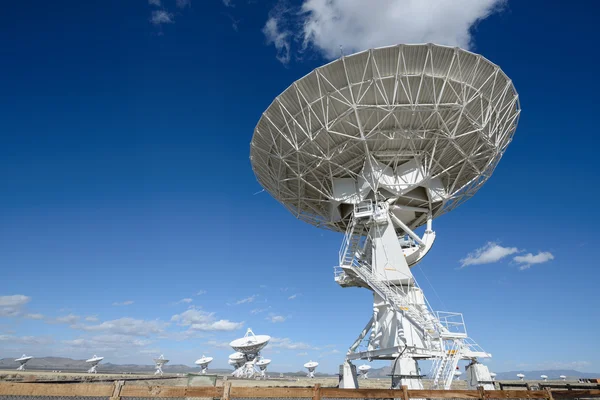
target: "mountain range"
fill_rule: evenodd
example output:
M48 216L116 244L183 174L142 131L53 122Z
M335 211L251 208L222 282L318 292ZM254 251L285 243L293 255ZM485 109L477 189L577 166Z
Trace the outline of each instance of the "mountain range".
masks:
M497 372L496 380L517 380L517 374L521 373L525 375L525 379L539 380L541 375L547 375L549 380L558 379L560 375L565 375L570 381L579 378L600 378L600 373L589 373L572 370L541 370L529 371L519 370L519 371ZM34 358L28 362L27 368L34 370L47 370L73 371L83 372L88 370L89 366L84 360L76 360L68 358L58 357L44 357L40 358ZM108 362L99 364L98 371L102 373L121 373L126 372L149 373L153 373L156 368L152 365L122 364L113 364ZM200 368L179 364L168 364L163 367L164 373L196 373L200 372ZM380 368L374 368L369 371L369 376L373 378L387 378L391 373L391 366L387 366ZM12 370L17 368L18 364L11 358L0 359L0 370ZM217 374L228 374L233 371L230 369L215 369L209 368L210 373ZM283 372L287 376L306 376L306 372L302 370L294 372ZM316 376L334 376L334 374L329 374L317 373ZM274 376L280 374L280 372L269 371L270 376Z

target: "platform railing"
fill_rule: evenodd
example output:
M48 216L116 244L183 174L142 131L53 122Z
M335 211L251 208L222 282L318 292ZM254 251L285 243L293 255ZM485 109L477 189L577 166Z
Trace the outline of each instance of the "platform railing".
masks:
M7 398L72 397L91 397L118 400L125 398L208 398L226 400L243 398L248 399L298 398L318 400L327 399L400 399L404 400L415 399L478 399L482 400L493 399L545 399L550 400L559 399L600 398L600 390L594 389L566 390L485 390L481 388L477 390L409 390L405 385L400 389L345 389L322 387L318 384L311 387L244 387L232 386L231 381L226 381L223 386L195 387L125 385L124 381L116 381L113 385L107 384L79 383L75 384L23 383L0 383L0 398Z

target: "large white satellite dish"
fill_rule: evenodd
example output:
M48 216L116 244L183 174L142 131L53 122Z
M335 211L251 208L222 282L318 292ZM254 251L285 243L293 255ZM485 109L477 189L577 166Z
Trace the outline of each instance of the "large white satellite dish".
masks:
M85 361L90 365L90 367L87 372L88 373L97 373L97 367L100 362L105 358L103 357L99 357L95 355L93 357Z
M516 375L518 376L516 377L518 377L520 381L523 381L525 376L524 374L520 373Z
M271 337L267 335L255 335L251 328L248 328L244 337L231 341L230 346L237 352L229 356L230 364L234 366L235 369L232 375L239 378L254 378L258 372L255 367L257 362L260 360L260 352L268 343Z
M162 371L163 366L169 362L169 360L164 358L164 355L161 355L157 358L153 359L153 360L155 363L155 369L156 367L155 375L163 375L163 369Z
M406 385L410 389L423 389L417 360L432 360L433 387L449 389L459 360L471 360L468 384L494 390L487 367L475 361L491 356L467 336L462 313L433 312L410 271L431 249L436 236L432 228L433 219L453 209L476 193L491 175L513 137L520 113L519 99L512 82L498 66L481 56L461 49L431 44L393 46L369 50L341 58L317 69L295 82L276 98L262 115L255 129L250 150L252 166L259 183L298 218L316 226L345 233L334 278L343 287L358 286L374 291L374 314L347 354L341 387L354 387L356 381L349 363L353 360L392 360L396 387ZM425 225L422 236L415 230Z
M314 373L319 364L318 362L315 362L311 360L310 361L304 364L304 369L305 367L308 371L308 375L306 375L310 378L314 378Z
M24 371L26 363L30 361L33 357L31 356L26 356L24 353L22 356L14 360L19 363L19 367L16 369L19 371Z
M206 357L204 354L201 358L195 361L196 366L197 364L201 369L202 374L206 374L207 368L209 364L213 361L213 357ZM236 362L230 359L229 361L233 361L234 363Z

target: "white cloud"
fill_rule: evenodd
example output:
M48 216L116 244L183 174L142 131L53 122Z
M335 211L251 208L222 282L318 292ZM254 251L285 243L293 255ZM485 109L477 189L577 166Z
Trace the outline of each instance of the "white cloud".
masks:
M103 334L101 335L96 335L89 338L79 338L71 340L63 340L62 343L70 347L88 349L94 349L94 351L114 351L122 349L127 349L132 346L137 347L144 347L154 342L147 339L132 339L130 335L122 334Z
M262 308L257 308L250 311L251 314L258 314L269 310L272 307L268 306L270 307Z
M241 299L235 302L235 305L237 305L254 302L258 295L253 295L246 298L242 299Z
M148 0L148 3L151 5L157 6L161 6L161 0Z
M191 5L191 0L176 0L176 6L179 8L183 8L190 7Z
M134 304L134 301L132 300L128 300L127 301L119 302L115 302L111 304L114 306L126 306Z
M79 329L92 332L104 332L114 334L136 336L142 336L146 337L155 334L162 333L168 324L168 323L157 320L142 320L126 317L100 323L96 325L84 325L80 324L71 326L75 329Z
M291 350L301 350L316 349L316 348L306 343L300 342L295 342L288 338L282 338L272 337L270 341L268 346L274 348L281 348Z
M308 352L301 352L296 354L298 355L296 356L303 357L304 357L308 356Z
M286 321L287 317L281 315L271 314L269 316L265 318L267 320L271 322L272 323L281 323Z
M290 296L289 295L288 300L292 300L297 298L299 294L294 294Z
M19 295L0 296L0 317L14 317L19 316L22 312L23 307L32 299L28 296L19 294Z
M267 21L262 31L266 38L268 45L273 44L276 49L276 57L282 64L288 64L291 58L291 37L292 33L288 30L281 27L283 16L273 13Z
M199 290L196 294L196 296L198 296L206 294L208 292L205 290Z
M42 345L49 344L53 343L53 339L48 337L36 336L24 336L4 335L0 335L0 343L10 344L29 345Z
M51 322L65 324L73 324L79 321L80 318L81 317L73 314L69 314L64 316L58 317L52 320Z
M155 25L159 25L167 23L174 23L174 21L173 14L168 12L164 10L155 10L154 12L153 10L150 20L150 22Z
M83 319L85 319L85 321L92 322L97 322L99 320L97 316L87 316Z
M520 256L515 256L512 260L519 264L520 264L519 269L522 270L529 269L532 265L544 263L553 260L554 256L549 252L539 252L538 254L534 255L530 253Z
M506 257L520 251L514 247L503 247L494 242L488 242L486 245L468 254L465 258L460 260L461 268L471 265L488 264L497 262Z
M232 0L222 0L223 4L227 7L234 7L234 3L233 5Z
M28 314L24 315L24 318L29 319L37 320L41 320L44 319L44 315L38 313L34 313L32 314Z
M171 320L181 326L189 326L191 330L204 331L230 331L239 329L243 326L244 322L234 322L227 320L216 320L214 313L207 312L191 308L182 313L172 316Z
M500 9L506 4L507 0L378 0L375 6L366 5L364 0L303 0L299 9L289 8L285 9L281 1L272 11L263 30L269 44L274 44L277 50L277 58L284 63L289 62L292 40L297 37L301 44L300 52L311 47L330 59L338 57L342 45L345 55L370 48L403 43L426 43L430 42L462 47L467 49L472 46L472 28L479 22Z
M177 303L177 304L186 303L188 304L193 302L193 299L191 298L184 298L180 300Z

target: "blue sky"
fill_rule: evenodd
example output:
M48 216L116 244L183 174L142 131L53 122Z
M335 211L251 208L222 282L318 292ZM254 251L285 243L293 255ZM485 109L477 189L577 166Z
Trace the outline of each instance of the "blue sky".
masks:
M559 368L600 371L600 347L596 345L600 304L595 273L598 213L583 200L597 197L595 155L598 80L594 78L597 39L597 2L463 0L452 2L423 1L429 8L416 9L404 1L380 0L380 10L353 1L132 0L38 2L25 0L5 4L0 15L0 106L3 111L0 122L0 358L22 355L87 358L96 353L112 363L148 363L161 352L175 363L191 364L203 354L215 357L213 367L227 367L228 341L244 334L246 327L275 338L264 354L273 359L272 370L298 370L308 359L319 360L323 372L335 372L347 349L371 315L371 293L364 289L340 289L332 279L342 235L323 231L299 221L263 191L253 176L249 160L249 145L255 124L272 99L297 79L331 59L340 43L346 52L387 44L434 41L471 48L502 67L520 94L522 116L515 137L491 179L471 200L433 223L438 236L435 247L414 272L434 308L464 313L469 334L495 357L488 363L492 370Z

